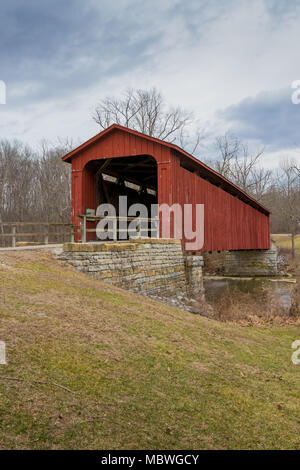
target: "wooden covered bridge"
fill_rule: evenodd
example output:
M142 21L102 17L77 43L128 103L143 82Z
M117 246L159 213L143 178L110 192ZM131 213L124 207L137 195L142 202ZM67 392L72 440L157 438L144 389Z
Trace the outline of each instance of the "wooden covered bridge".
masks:
M152 204L192 204L193 208L198 204L204 204L204 244L201 251L241 250L266 250L270 248L269 211L242 190L215 171L194 157L175 145L143 134L133 130L114 124L66 155L63 160L72 164L72 223L79 225L80 221L78 217L86 214L86 209L96 209L102 202L116 204L120 195L127 195L129 204L140 202L148 207ZM95 239L95 235L88 231L87 240Z

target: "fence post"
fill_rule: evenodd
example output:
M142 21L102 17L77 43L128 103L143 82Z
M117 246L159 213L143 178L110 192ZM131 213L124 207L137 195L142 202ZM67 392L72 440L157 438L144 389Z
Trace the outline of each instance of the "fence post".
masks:
M160 226L159 221L159 217L155 217L154 224L155 231L154 234L154 238L159 238Z
M75 226L71 225L71 243L74 243L74 227Z
M46 226L46 230L47 230L44 236L44 243L46 246L49 242L49 226Z
M140 238L141 238L141 231L142 233L141 228L141 224L142 222L140 218L137 220L137 237Z
M16 226L13 226L12 229L12 247L15 248L16 244Z
M82 229L82 243L86 243L86 215L84 215L83 218L82 223L81 221Z
M113 240L116 241L117 239L117 224L118 220L116 216L113 220Z

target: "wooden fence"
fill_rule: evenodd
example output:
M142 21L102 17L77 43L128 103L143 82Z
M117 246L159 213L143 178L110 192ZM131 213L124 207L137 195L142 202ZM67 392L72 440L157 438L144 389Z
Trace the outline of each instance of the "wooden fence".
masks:
M94 233L97 240L96 231L97 229L97 234L101 233L107 235L109 232L109 240L127 239L130 238L148 237L157 238L159 237L159 217L152 218L132 217L114 217L104 216L106 217L94 216L80 215L77 217L81 219L80 229L81 235L81 240L84 244L87 240L87 233ZM96 226L93 228L87 228L88 224L90 227L92 223L97 223L104 220L110 223L110 227L100 230ZM129 226L133 222L133 227Z
M80 215L80 227L70 223L36 222L0 222L0 246L3 247L9 246L14 247L21 244L41 244L73 242L75 233L79 233L78 240L84 243L87 241L87 233L94 233L97 241L96 228L99 235L99 228L95 227L91 229L91 224L96 224L104 219L111 223L111 227L101 230L109 240L114 240L141 237L146 237L159 238L159 218L115 217L103 217ZM133 227L130 226L131 222L134 222Z
M59 223L37 222L0 222L0 246L7 246L16 247L18 243L31 244L31 243L35 244L62 243L66 241L74 241L74 224L57 222Z

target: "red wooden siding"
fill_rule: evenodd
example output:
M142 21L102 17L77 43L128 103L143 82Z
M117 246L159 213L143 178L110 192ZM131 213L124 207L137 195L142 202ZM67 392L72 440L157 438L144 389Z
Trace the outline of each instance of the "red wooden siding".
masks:
M95 178L92 170L86 167L87 163L93 160L120 157L126 157L144 155L150 155L157 161L158 183L158 203L178 204L204 204L205 218L205 242L202 251L257 249L268 249L270 244L269 223L269 212L255 201L215 172L204 165L175 146L116 125L109 128L64 157L64 160L72 163L72 215L73 223L78 223L77 215L84 213L86 208L96 208L96 195ZM181 162L186 159L196 172L191 172L181 166ZM201 172L205 172L205 178L201 176Z

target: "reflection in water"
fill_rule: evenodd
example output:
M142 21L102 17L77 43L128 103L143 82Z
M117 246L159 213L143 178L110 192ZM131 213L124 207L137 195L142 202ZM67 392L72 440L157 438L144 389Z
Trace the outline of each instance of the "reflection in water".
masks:
M267 288L273 292L284 308L291 308L292 294L291 292L293 284L289 282L268 280L269 279L243 279L235 278L237 279L229 278L205 278L204 281L205 297L208 302L217 302L225 293L235 289L245 293L258 293Z

